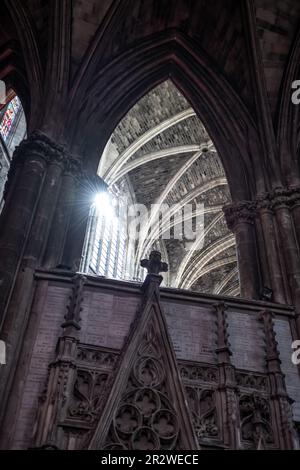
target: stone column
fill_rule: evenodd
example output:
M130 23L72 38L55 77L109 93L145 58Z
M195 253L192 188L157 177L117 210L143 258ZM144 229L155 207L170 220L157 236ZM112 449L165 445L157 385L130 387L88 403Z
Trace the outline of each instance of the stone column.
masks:
M59 339L57 349L57 353L55 361L51 363L49 371L49 376L47 388L40 400L40 406L38 412L34 442L35 447L41 449L45 448L64 449L64 430L59 424L67 418L67 412L71 400L77 368L77 347L79 340L78 332L81 328L80 324L81 320L80 315L82 305L85 281L85 277L77 274L73 279L73 284L72 293L63 324L62 323L63 332Z
M278 230L280 235L281 247L280 247L284 255L285 264L287 276L293 303L296 299L296 293L300 286L300 258L293 220L289 205L290 205L290 197L289 192L284 189L275 192L272 196L272 207L276 216Z
M273 426L274 432L276 428L277 430L274 436L277 442L278 447L283 450L288 450L296 448L296 439L293 421L291 404L292 402L287 393L284 377L284 375L281 369L281 361L277 346L276 335L274 328L273 315L270 311L265 310L260 313L259 318L263 323L264 327L266 350L266 356L267 370L269 379L270 395L270 402L272 410L273 422L277 424L277 427Z
M15 372L18 366L21 347L29 318L30 304L33 295L34 277L35 269L40 265L47 243L53 216L61 184L61 177L66 157L63 147L57 145L43 134L37 133L25 144L25 149L29 148L30 152L23 165L26 169L27 159L29 165L32 160L31 154L32 148L38 152L40 166L43 168L43 174L37 191L28 198L32 204L32 210L29 214L30 206L26 207L29 220L26 236L15 238L13 228L9 222L7 227L12 230L12 242L21 244L12 252L14 255L19 247L19 254L18 259L10 258L11 252L3 253L8 262L15 261L13 278L9 286L10 296L3 319L1 329L1 338L6 341L7 351L7 366L1 370L0 393L2 400L0 414L0 419L5 411L5 405L14 382ZM34 177L28 178L23 182L23 171L14 186L14 191L18 193L19 188L36 181ZM17 219L13 219L18 229L18 235L20 229ZM14 197L9 200L14 211ZM36 166L30 168L35 176ZM27 194L24 188L23 193Z
M263 235L264 248L266 255L266 260L270 282L270 287L273 292L273 301L284 304L287 302L285 285L282 270L278 253L279 253L279 246L276 231L274 224L274 214L271 208L270 198L266 195L259 198L257 202L257 210L261 223Z
M62 151L57 151L57 153L52 150L52 156L50 153L41 194L35 216L30 233L30 239L29 239L25 250L23 262L35 269L38 262L39 264L46 247L53 218L62 182L62 174L66 157Z
M296 291L295 296L295 328L293 338L293 340L298 340L300 337L300 289ZM300 368L299 370L299 375L300 373Z
M15 152L13 159L13 163L8 178L8 183L5 193L5 204L0 221L0 257L1 261L0 270L0 324L3 317L7 301L11 292L19 262L22 255L29 232L37 207L46 167L47 161L47 146L44 136L37 132L31 135L28 139L22 142Z
M239 203L230 205L224 208L225 215L229 229L235 234L238 261L241 296L245 298L256 299L260 297L260 281L258 261L257 250L257 244L254 221L255 215L255 204L248 201L244 201Z
M290 207L293 219L294 224L294 228L297 240L298 250L300 246L300 187L294 187L290 189Z
M228 338L227 321L227 317L226 313L227 307L224 303L214 305L217 317L218 337L218 346L216 350L218 361L219 376L218 393L219 409L221 413L221 424L222 439L225 445L232 449L240 449L240 441L238 421L237 390L235 375L235 369L232 364L230 358L231 354L230 345Z
M54 268L63 263L63 259L62 259L68 231L71 221L71 217L75 203L76 197L76 193L77 181L81 174L81 162L79 158L71 155L67 155L66 158L60 191L57 204L47 245L42 264L43 267L50 268Z

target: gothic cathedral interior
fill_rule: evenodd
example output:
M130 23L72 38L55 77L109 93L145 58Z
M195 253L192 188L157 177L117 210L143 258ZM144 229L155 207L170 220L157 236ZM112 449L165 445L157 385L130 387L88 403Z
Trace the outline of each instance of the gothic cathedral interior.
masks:
M134 450L300 450L300 1L288 0L2 0L0 10L0 450Z

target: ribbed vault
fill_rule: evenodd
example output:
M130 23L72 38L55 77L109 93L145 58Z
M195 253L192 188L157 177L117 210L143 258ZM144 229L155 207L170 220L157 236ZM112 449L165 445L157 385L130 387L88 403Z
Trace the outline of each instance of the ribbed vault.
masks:
M117 189L122 186L130 187L135 200L139 204L143 204L149 209L155 203L157 208L167 204L172 216L170 220L158 222L157 209L153 211L150 220L142 228L135 252L135 264L154 247L159 247L167 259L171 270L164 281L172 287L185 288L210 293L233 295L239 295L238 273L234 237L227 228L222 209L224 205L230 202L230 194L222 163L206 130L187 101L171 81L167 80L155 88L141 99L124 117L113 133L100 160L99 173L110 187ZM164 239L163 235L174 228L178 212L184 210L187 204L193 204L196 210L193 214L183 212L185 219L194 219L196 215L203 215L203 229L195 241L189 241L183 234L183 239ZM148 235L151 224L151 236Z

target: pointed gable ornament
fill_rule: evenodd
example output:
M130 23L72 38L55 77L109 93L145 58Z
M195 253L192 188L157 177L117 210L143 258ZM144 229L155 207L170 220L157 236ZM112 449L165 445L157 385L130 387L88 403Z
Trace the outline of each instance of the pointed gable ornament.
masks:
M159 282L159 272L166 269L166 264L161 262L161 255L151 254L147 264L148 274L143 287L143 300L132 327L130 335L122 351L118 369L98 425L90 442L89 449L106 450L120 449L127 450L190 450L197 449L198 445L189 413L184 390L171 341L169 337L159 298L158 288Z

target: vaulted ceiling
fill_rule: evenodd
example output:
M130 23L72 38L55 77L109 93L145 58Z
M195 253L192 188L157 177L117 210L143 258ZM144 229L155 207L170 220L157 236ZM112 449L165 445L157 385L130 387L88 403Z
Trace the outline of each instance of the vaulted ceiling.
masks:
M107 139L119 121L143 94L168 75L189 74L192 88L186 92L189 96L197 92L205 98L205 103L193 102L194 108L213 136L215 144L224 157L227 149L229 156L241 152L233 157L248 159L241 170L224 160L225 171L236 174L233 178L242 185L233 198L249 197L249 193L266 190L261 182L263 171L268 179L270 166L278 164L266 160L279 158L276 145L281 146L280 151L284 156L287 147L297 147L299 111L289 109L288 96L291 80L299 78L298 73L300 7L298 2L290 0L217 0L213 2L206 0L105 0L4 0L0 6L0 76L21 98L27 119L29 132L37 127L45 129L55 139L60 138L72 147L72 151L84 154L94 167ZM122 89L122 82L118 82L117 77L126 73L126 65L134 77L134 91L122 78L125 88L120 97L115 93L116 87ZM140 72L134 68L140 63L143 70L140 82L149 89L139 90L138 77ZM228 137L228 129L222 129L229 116L232 121L229 126L238 128ZM222 126L213 124L217 119L221 121L226 109L233 114L226 117ZM210 71L206 83L202 75L203 63ZM154 74L146 86L144 75L148 66L148 76ZM251 149L243 142L251 134ZM288 136L288 120L294 128ZM162 60L164 71L156 69ZM147 56L147 63L142 63L142 56ZM252 137L253 132L258 134L257 141ZM289 61L292 56L295 60L293 66ZM166 75L158 80L157 74Z
M175 238L171 229L171 238L162 240L163 232L156 220L151 237L147 235L148 226L143 227L137 247L136 264L154 245L158 236L169 265L169 286L198 290L209 293L225 293L236 296L239 292L237 265L234 235L227 229L222 207L230 202L229 190L221 161L211 140L204 127L187 101L170 80L157 86L137 103L122 120L113 133L101 159L99 170L100 174L111 187L120 187L124 179L128 180L137 203L145 205L150 213L151 205L167 204L171 212L177 213L183 209L187 221L190 215L186 209L188 204L193 204L193 209L204 212L203 226L199 224L197 238L191 242L183 232L183 240ZM170 226L174 227L173 219Z

